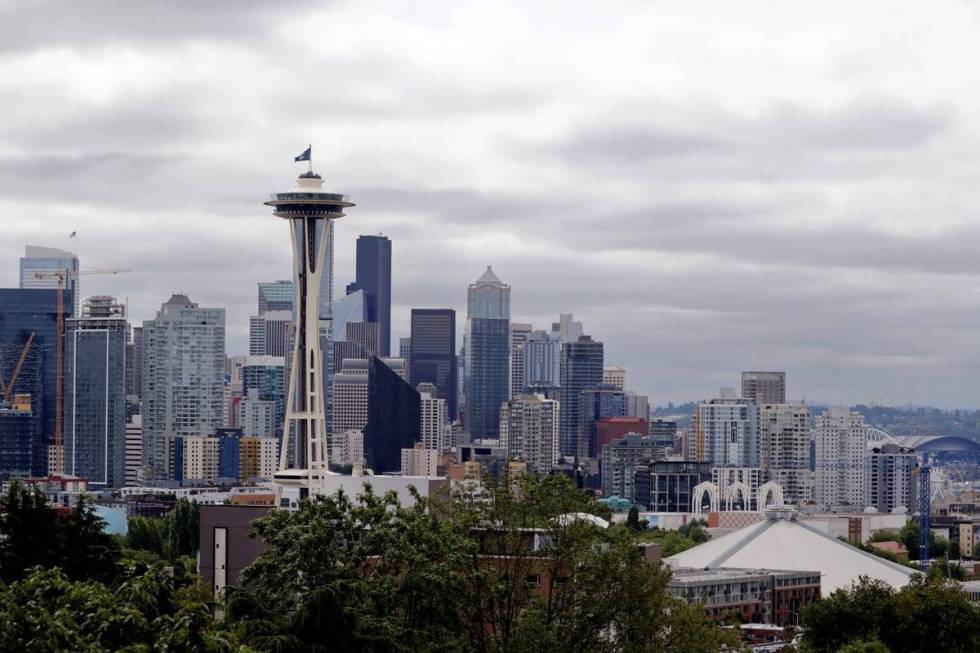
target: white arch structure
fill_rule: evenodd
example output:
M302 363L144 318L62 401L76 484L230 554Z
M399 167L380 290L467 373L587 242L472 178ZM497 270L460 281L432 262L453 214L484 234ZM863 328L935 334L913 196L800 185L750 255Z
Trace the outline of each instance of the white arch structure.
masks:
M769 481L759 486L757 493L757 510L762 511L772 508L780 508L784 507L784 503L783 490L780 484L773 481Z
M880 429L872 427L867 427L866 437L868 442L880 443L883 442L898 444L894 437L888 433Z
M741 481L735 481L727 487L726 505L728 511L732 511L735 503L737 494L741 495L743 506L742 510L749 510L751 506L751 492L749 486Z
M709 498L709 512L718 512L720 509L720 500L718 487L713 483L709 481L705 481L695 486L692 491L692 513L696 515L703 515L703 510L702 506L705 493L707 493Z

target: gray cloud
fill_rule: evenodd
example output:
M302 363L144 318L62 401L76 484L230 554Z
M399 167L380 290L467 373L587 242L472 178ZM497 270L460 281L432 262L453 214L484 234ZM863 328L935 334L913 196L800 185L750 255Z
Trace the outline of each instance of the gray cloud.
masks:
M148 319L173 290L228 310L229 351L243 351L257 281L288 276L290 254L285 227L260 202L300 170L289 159L312 139L315 163L331 188L350 193L357 205L336 230L335 292L353 278L353 244L357 234L384 232L394 239L394 335L406 335L411 306L450 306L465 311L465 288L489 263L513 288L514 318L545 328L561 312L573 312L606 347L608 361L628 367L630 385L660 403L705 397L749 367L787 369L792 396L851 403L877 397L950 406L976 406L980 319L980 267L972 250L979 237L975 120L980 97L933 39L883 3L839 18L823 14L802 20L792 9L768 5L764 24L742 11L712 8L718 20L705 25L700 6L624 7L619 19L586 3L538 10L520 3L427 5L408 11L398 5L343 3L125 3L103 0L94 4L17 3L0 6L0 199L2 279L13 286L24 243L76 247L86 267L131 267L130 275L85 278L84 289L127 297L133 320ZM976 49L954 6L940 3L931 14L967 50ZM867 43L871 29L892 47ZM925 41L905 44L909 32Z

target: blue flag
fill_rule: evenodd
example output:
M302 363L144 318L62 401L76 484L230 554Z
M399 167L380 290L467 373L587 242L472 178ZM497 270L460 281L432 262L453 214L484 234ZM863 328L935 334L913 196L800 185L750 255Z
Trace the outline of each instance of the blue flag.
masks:
M308 161L312 160L311 159L311 145L300 155L295 157L294 162Z

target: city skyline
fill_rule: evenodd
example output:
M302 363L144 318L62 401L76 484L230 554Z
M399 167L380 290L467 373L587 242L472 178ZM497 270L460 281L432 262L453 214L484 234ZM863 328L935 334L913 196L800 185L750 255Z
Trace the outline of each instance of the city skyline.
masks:
M976 408L978 268L970 247L978 226L970 213L975 87L943 71L975 47L956 36L976 25L975 10L959 4L939 4L929 19L942 27L942 43L905 7L880 24L874 2L837 17L825 8L772 6L741 18L726 8L723 32L698 20L702 6L633 8L618 16L566 7L561 33L548 29L549 11L541 8L510 22L506 5L495 20L477 21L469 8L433 5L409 14L330 7L278 18L259 3L245 4L231 16L204 8L125 9L90 23L78 9L63 18L74 30L40 36L31 26L44 24L30 7L4 8L5 93L16 100L0 109L0 131L9 147L0 158L0 186L8 230L0 248L2 286L17 287L17 262L28 244L76 251L85 268L132 267L129 276L85 279L83 295L108 294L128 300L130 321L139 325L175 291L227 311L228 354L245 353L256 282L289 278L290 251L256 202L300 172L288 159L312 139L317 167L330 187L344 188L362 207L356 224L337 224L335 278L351 280L356 236L385 233L397 249L392 282L392 339L409 335L410 308L452 308L462 315L466 285L489 264L513 286L512 318L545 330L559 312L573 312L606 347L606 362L628 368L631 388L660 404L712 397L719 386L736 386L741 369L786 370L789 398L848 405L877 398L950 408ZM327 87L304 103L290 100L310 90L292 82L315 72L348 87L338 95ZM301 37L332 23L344 36L328 43ZM707 29L691 58L684 36ZM173 24L191 31L168 37L158 26ZM568 206L572 196L592 200L583 212ZM573 45L574 26L590 25ZM230 63L243 58L248 79Z

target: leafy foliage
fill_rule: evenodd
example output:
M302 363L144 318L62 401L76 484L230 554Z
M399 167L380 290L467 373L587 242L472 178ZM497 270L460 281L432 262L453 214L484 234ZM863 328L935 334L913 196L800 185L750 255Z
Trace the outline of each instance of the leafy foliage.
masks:
M136 550L149 551L166 560L173 561L182 556L193 555L199 547L200 516L197 503L181 497L176 503L173 509L161 519L138 516L131 516L128 520L127 543L128 547Z
M477 651L483 653L510 651L718 651L725 636L700 608L680 604L668 593L669 572L644 561L633 532L623 527L601 529L588 519L568 515L600 513L598 504L563 477L523 478L514 492L509 486L487 482L480 488L465 486L430 500L416 496L412 508L401 507L393 494L378 496L368 488L355 500L342 493L303 502L296 512L275 511L252 526L267 543L266 552L243 574L244 588L229 590L228 618L240 628L247 643L263 651Z
M14 482L3 500L0 515L0 580L10 582L20 579L34 566L60 567L67 577L74 580L96 580L111 582L117 574L118 545L112 537L104 533L104 522L87 501L81 501L71 510L55 510L48 506L45 495L37 489Z
M884 583L862 577L851 589L836 591L829 596L808 606L803 612L804 650L814 653L829 653L837 651L848 645L877 640L893 653L900 653L936 650L951 653L966 653L980 650L980 609L955 585L913 577L909 585L896 591Z

